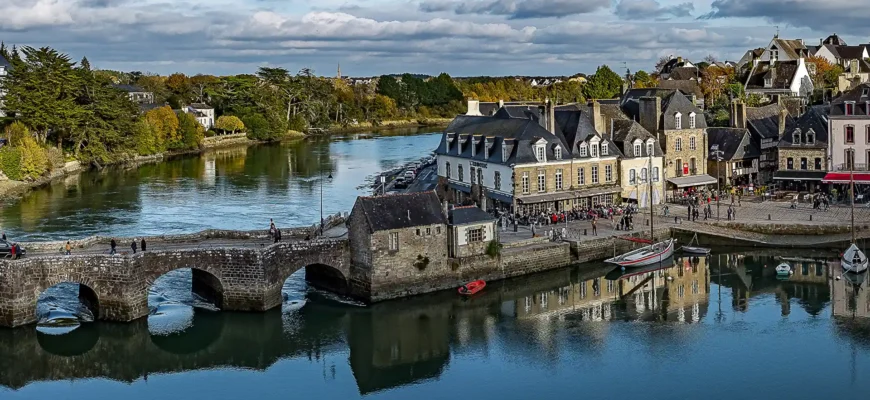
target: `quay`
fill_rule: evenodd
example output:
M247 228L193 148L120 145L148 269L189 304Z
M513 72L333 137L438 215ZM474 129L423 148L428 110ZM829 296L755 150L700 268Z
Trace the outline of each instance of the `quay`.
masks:
M640 246L624 237L649 238L648 214L639 214L633 231L616 231L614 222L599 219L597 236L592 236L589 220L539 227L534 238L528 227L503 227L475 206L448 210L432 192L360 198L351 213L327 217L322 236L316 226L282 230L284 241L272 244L266 232L210 230L194 234L146 238L148 252L123 251L132 238L116 240L122 251L117 255L107 255L109 238L90 238L74 242L73 254L68 257L59 251L64 242L24 243L29 255L19 260L0 260L0 326L15 327L36 322L36 302L42 291L61 282L80 283L80 298L99 320L129 322L148 315L147 290L161 276L176 269L189 268L193 271L193 291L215 302L222 310L263 312L282 304L281 286L290 275L303 268L310 284L371 303L454 288L475 278L495 281L604 259ZM670 205L670 216L656 215L655 240L675 236L685 240L697 232L703 244L717 246L787 247L841 250L850 239L847 208L837 207L827 211L788 208L784 203L746 202L737 208L737 221L690 221L672 218L686 215L684 207ZM870 209L856 210L859 242L870 238Z

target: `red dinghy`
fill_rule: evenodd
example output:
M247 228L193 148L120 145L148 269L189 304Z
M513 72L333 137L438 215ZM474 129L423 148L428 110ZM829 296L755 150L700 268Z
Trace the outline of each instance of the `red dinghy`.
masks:
M459 288L458 291L459 294L468 296L473 295L483 290L486 285L486 282L482 280L478 280L466 284Z

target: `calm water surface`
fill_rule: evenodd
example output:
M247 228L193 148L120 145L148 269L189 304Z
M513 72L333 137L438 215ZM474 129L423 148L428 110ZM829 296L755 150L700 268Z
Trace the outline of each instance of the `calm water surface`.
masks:
M772 256L724 254L699 259L681 258L663 268L628 277L592 265L493 283L477 297L463 300L448 292L365 307L307 288L299 275L288 279L283 309L261 314L214 313L202 308L155 323L155 316L128 324L87 323L63 336L42 334L32 327L0 331L0 395L4 399L226 399L255 398L265 400L295 398L449 399L472 387L480 398L503 399L571 398L612 399L632 398L673 399L703 398L724 399L744 398L839 399L865 396L870 388L870 301L866 275L854 283L840 278L836 267L819 262L800 262L789 280L776 279Z
M268 229L270 217L280 226L302 226L316 223L320 217L321 183L324 215L349 211L358 195L371 193L369 189L360 187L368 177L387 169L420 159L434 151L440 137L430 129L377 133L371 139L358 139L371 134L302 141L275 145L219 150L195 157L183 157L130 170L110 168L102 172L92 171L73 176L33 192L21 201L10 204L0 204L0 227L13 239L28 240L81 238L88 235L131 236L197 232L208 228L231 229Z

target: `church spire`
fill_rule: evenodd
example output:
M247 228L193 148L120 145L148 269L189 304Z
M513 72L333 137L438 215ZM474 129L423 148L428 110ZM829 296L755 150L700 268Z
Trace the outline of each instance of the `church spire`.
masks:
M339 80L343 78L342 77L340 63L338 63L337 73L337 77Z

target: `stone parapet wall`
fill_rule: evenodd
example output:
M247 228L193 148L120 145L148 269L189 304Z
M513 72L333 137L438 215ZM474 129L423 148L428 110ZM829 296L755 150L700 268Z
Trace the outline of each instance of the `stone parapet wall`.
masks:
M601 237L603 238L583 241L567 241L570 245L571 254L575 262L580 263L603 260L627 252L645 245L645 244L634 242L616 237ZM671 237L671 228L660 228L655 230L655 241L660 241L665 240ZM645 232L637 232L621 236L642 239L649 239L649 234Z
M783 224L774 222L768 223L752 223L730 222L712 222L711 225L742 231L773 235L829 235L851 233L851 225L835 224L799 224L793 223ZM863 221L860 222L856 221L856 231L866 231L870 230L870 224Z

